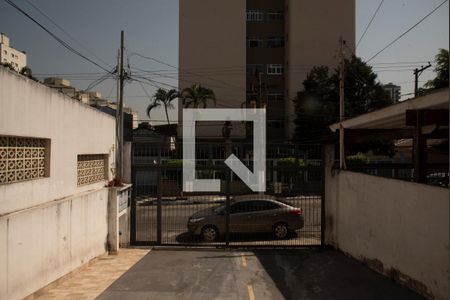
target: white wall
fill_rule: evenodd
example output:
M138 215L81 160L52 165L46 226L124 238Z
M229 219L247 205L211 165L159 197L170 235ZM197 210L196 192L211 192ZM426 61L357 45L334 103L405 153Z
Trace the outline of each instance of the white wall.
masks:
M398 280L413 289L425 295L432 295L436 299L447 299L449 291L449 279L448 275L449 257L449 189L378 177L346 171L337 171L332 175L331 169L327 167L326 178L326 220L326 243L333 246L354 257L369 264L374 269Z
M77 154L112 154L115 136L115 122L114 118L89 106L67 97L51 89L4 68L0 68L0 135L7 135L46 138L51 140L50 177L40 179L0 185L0 215L8 213L85 191L104 187L106 182L77 187ZM109 170L114 157L110 156L108 165Z
M29 295L101 254L105 253L107 232L107 215L108 189L104 188L96 191L87 192L53 203L44 205L0 218L0 299L20 299Z
M114 118L11 71L0 67L0 135L46 138L51 140L50 161L50 177L0 185L0 299L19 299L32 293L106 251L108 230L107 221L108 190L105 186L107 180L89 185L77 186L77 154L109 154L108 177L112 177L110 167L113 162L113 150L115 131L115 123Z

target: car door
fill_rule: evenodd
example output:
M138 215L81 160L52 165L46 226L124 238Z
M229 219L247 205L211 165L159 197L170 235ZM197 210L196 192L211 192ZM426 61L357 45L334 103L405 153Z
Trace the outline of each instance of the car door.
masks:
M236 233L243 232L251 232L253 227L250 221L251 217L251 214L254 208L250 205L252 201L242 201L232 204L230 207L230 232Z
M252 227L252 232L268 232L272 231L272 227L275 223L279 215L279 205L276 204L270 201L261 200L259 201L254 201L253 205L254 209L250 216L250 223Z

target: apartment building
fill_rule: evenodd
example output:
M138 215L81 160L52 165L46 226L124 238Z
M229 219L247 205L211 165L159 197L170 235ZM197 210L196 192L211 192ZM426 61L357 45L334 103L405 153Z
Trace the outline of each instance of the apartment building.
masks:
M271 141L285 141L290 139L294 131L294 98L303 87L302 83L313 66L318 65L325 65L331 68L336 67L338 63L337 53L339 37L346 41L346 50L348 54L354 53L355 27L355 0L338 1L328 0L309 1L305 0L231 0L227 1L211 0L180 1L179 74L180 90L195 83L211 88L215 92L217 99L216 108L267 107L267 138ZM211 125L197 130L197 136L214 136L221 137L220 130ZM234 124L233 130L234 138L243 137L242 124ZM179 119L182 123L182 105L179 105Z
M0 33L0 63L8 63L12 65L16 71L20 71L21 69L27 65L27 57L25 53L21 51L17 50L10 46L9 36L8 38L4 33Z
M398 103L400 101L401 97L401 87L392 83L388 83L383 85L383 89L388 93L390 97L394 102L394 103Z

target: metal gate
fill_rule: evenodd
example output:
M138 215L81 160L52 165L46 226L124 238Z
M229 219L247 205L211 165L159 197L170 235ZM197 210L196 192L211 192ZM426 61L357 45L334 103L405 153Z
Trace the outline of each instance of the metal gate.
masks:
M222 191L214 193L187 193L182 190L182 144L133 143L132 177L133 183L131 229L131 242L135 245L205 246L222 247L303 247L319 246L323 244L324 194L323 149L321 145L270 144L266 149L266 193L253 193L224 163L227 150L223 143L196 144L196 179L220 179ZM232 145L232 151L251 171L252 167L252 145L241 143Z

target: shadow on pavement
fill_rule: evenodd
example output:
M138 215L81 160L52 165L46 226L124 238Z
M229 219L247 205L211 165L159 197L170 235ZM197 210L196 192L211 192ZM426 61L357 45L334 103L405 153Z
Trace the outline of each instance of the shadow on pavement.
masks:
M315 250L265 250L261 249L253 252L265 270L274 282L285 299L364 299L371 300L386 299L404 300L426 299L414 292L371 270L366 266L336 251L319 249Z

